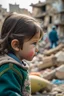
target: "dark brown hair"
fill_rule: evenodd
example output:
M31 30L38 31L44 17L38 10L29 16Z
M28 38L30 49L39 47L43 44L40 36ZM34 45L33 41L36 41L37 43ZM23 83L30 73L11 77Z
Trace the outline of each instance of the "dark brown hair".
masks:
M1 33L0 48L0 53L11 52L13 52L13 49L11 47L11 40L16 39L18 39L20 44L18 44L22 46L20 47L23 47L23 43L24 39L28 38L29 40L38 32L40 32L40 39L42 35L42 30L40 26L36 20L32 17L22 14L15 13L11 13L13 14L9 14L5 19L2 27Z

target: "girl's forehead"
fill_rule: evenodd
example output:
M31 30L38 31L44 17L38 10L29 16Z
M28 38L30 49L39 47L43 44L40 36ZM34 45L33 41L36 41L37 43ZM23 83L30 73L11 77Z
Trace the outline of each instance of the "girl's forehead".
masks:
M32 39L39 39L40 37L40 32L37 32L33 37Z
M36 42L40 40L40 32L37 32L30 40L28 39L24 40L27 42L31 42L36 41Z
M37 41L35 42L39 41L40 37L40 32L36 33L30 40L31 41Z

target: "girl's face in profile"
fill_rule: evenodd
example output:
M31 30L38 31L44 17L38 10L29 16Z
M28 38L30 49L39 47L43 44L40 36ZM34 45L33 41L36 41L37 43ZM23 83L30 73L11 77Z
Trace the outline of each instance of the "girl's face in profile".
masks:
M20 49L18 53L19 57L20 60L25 59L29 61L31 61L36 54L37 50L38 52L37 45L37 44L40 38L40 32L36 33L36 34L33 38L28 41L29 40L25 41L24 40L23 49Z

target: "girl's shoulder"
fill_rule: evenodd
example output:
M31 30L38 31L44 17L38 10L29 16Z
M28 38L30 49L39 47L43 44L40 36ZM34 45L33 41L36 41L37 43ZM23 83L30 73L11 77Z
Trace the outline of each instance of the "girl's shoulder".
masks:
M25 73L26 75L28 71L26 70L25 70L19 66L15 64L11 63L5 63L1 65L0 66L0 75L5 73L10 70L15 71L13 72L21 76L21 74Z
M19 75L21 76L19 77L22 77L21 74L22 76L22 73L19 67L16 65L12 63L5 63L1 65L0 66L0 76L1 76L7 72L11 73L12 70L14 74L15 73Z

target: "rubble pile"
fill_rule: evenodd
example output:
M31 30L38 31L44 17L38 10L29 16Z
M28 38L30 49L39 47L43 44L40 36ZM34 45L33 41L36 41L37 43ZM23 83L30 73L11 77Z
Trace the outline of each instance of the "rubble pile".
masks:
M47 50L44 45L43 49L40 51L40 53L35 57L34 58L31 62L28 63L32 63L30 65L30 76L34 76L36 77L36 81L34 80L31 84L32 88L33 86L32 90L35 90L37 90L33 92L33 91L32 92L32 94L35 94L35 96L42 96L40 95L45 96L42 94L52 94L52 96L56 95L55 96L57 95L55 94L60 94L60 96L64 96L64 46L63 44L59 44L56 48L52 49L48 49L47 45L46 48L47 46ZM36 84L36 83L38 79L38 83L41 78L43 82L45 82L45 86L40 89L34 87L38 87ZM44 86L44 83L39 83L39 84L43 84ZM35 85L35 86L33 85L34 83ZM42 54L41 52L42 50Z

